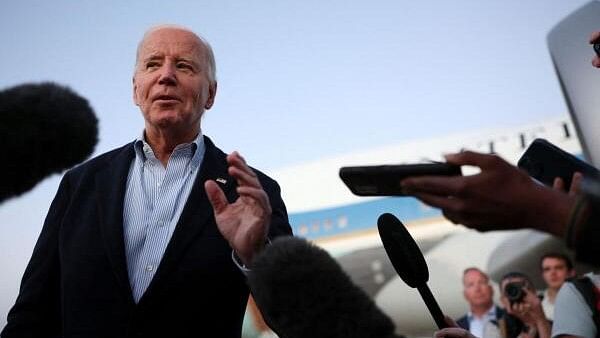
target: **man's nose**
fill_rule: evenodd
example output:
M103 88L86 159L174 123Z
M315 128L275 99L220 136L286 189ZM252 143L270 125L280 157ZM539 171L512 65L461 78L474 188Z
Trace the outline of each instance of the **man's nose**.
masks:
M173 66L169 64L165 64L161 69L160 76L158 83L164 85L175 85L176 83L176 75L175 70Z

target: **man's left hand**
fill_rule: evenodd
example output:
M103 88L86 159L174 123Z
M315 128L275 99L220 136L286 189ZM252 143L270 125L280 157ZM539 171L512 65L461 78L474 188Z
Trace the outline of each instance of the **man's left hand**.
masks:
M216 222L221 233L245 265L250 267L253 257L263 248L269 228L272 211L268 196L263 189L257 176L248 166L239 153L235 152L227 156L228 167L228 173L235 178L238 184L237 190L239 197L235 202L229 203L222 190L213 180L205 181L205 189L213 208Z

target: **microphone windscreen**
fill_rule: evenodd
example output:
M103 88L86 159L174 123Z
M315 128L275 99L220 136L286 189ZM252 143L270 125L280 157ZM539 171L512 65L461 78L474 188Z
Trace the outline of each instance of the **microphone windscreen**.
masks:
M380 236L386 252L391 262L398 274L405 283L411 287L415 288L419 286L425 285L429 278L428 268L426 262L422 253L415 241L403 224L393 214L385 213L378 218L378 228Z
M253 261L252 268L248 275L248 282L255 301L262 313L267 324L282 338L304 338L308 337L321 338L341 337L350 338L391 337L394 333L394 326L390 318L386 316L362 290L355 285L336 262L326 251L302 239L291 237L280 237L267 246Z
M87 100L66 87L51 83L42 83L38 84L24 84L0 91L0 143L5 151L4 156L5 160L1 174L0 201L19 195L33 188L39 181L53 173L58 173L79 163L91 155L97 142L98 132L97 119Z

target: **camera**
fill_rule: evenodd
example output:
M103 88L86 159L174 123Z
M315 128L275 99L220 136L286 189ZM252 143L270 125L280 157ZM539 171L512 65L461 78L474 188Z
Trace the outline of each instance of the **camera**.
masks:
M524 282L510 282L505 285L504 290L504 294L507 298L511 304L516 303L523 301L525 294L526 293L522 290L525 286Z

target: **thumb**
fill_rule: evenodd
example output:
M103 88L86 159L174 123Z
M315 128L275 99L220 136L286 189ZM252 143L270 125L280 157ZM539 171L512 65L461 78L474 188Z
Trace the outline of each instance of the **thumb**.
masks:
M449 316L445 315L444 318L447 325L448 323L449 327L459 327L457 323L451 318Z
M212 180L207 180L204 185L207 196L213 208L215 215L217 215L223 212L229 204L229 203L220 187Z

